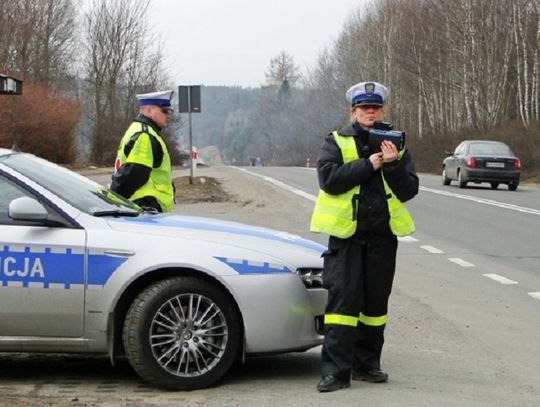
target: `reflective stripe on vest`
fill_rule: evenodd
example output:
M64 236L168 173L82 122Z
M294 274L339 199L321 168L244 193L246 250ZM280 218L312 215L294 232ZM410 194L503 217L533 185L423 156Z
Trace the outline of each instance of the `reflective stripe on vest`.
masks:
M117 160L119 167L123 164L128 163L136 163L152 167L151 173L147 182L134 192L130 198L131 201L147 196L152 196L156 198L162 207L163 212L171 212L174 204L174 190L172 184L172 171L169 154L166 145L159 134L150 126L144 125L140 122L135 121L129 127L121 140L117 154ZM128 157L124 153L124 147L135 133L140 133L140 137L146 135L153 137L159 142L163 152L163 158L160 166L155 168L153 166L152 157L151 140L149 140L150 146L142 151L138 151L135 147L130 151Z
M312 232L325 233L340 238L348 238L355 233L357 226L356 214L357 210L357 202L360 192L359 186L341 194L332 195L320 190L317 198L312 216L310 229ZM381 172L383 183L387 198L388 208L390 215L390 229L395 236L407 236L415 231L414 221L404 204L396 197L386 182L383 173ZM341 151L344 164L359 159L357 148L353 137L343 137L334 130L333 135ZM401 151L398 160L402 157L404 151Z

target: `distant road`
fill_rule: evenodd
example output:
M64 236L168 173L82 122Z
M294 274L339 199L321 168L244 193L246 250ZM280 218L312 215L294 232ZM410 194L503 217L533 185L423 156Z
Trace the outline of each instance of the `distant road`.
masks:
M435 241L460 247L467 252L484 255L526 273L532 273L540 277L540 188L521 185L516 192L508 191L503 185L497 190L491 190L488 184L481 184L461 189L454 184L450 186L442 186L439 176L420 174L420 194L408 204L417 224L416 238ZM318 185L314 169L267 167L251 167L245 169L259 176L265 176L282 183L288 188L296 189L299 196L306 195L306 199L313 200L318 192Z

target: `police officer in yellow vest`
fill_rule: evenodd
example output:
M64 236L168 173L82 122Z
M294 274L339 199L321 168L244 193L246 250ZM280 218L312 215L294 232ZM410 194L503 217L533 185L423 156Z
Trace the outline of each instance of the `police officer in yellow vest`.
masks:
M325 335L321 356L322 379L316 387L322 393L349 387L351 379L372 382L387 382L388 374L381 370L380 362L387 316L388 301L394 277L397 248L397 236L404 236L414 232L414 223L404 204L418 193L419 181L407 147L399 151L392 142L385 140L375 152L368 146L369 130L375 122L383 119L388 90L381 83L363 82L352 86L345 95L351 105L350 124L326 136L320 150L317 167L320 190L312 217L311 231L329 234L328 250L324 254L324 287L328 289L328 299L324 317Z
M120 142L115 163L115 172L112 177L111 189L142 207L155 209L160 212L170 212L174 204L174 187L172 181L172 171L170 158L167 147L161 135L161 131L170 121L173 110L171 106L171 98L174 91L162 91L136 95L139 106L139 114L128 128Z

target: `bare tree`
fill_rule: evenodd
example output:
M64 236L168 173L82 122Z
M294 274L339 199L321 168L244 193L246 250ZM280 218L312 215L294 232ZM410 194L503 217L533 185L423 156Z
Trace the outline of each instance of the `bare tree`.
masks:
M158 85L164 81L161 51L152 46L157 42L149 29L146 18L150 0L94 0L92 7L85 15L86 70L92 102L93 120L93 131L91 137L91 160L98 163L111 163L114 158L116 145L135 110L135 94L148 90L155 90Z
M332 70L336 85L341 88L356 81L369 79L382 81L391 88L390 115L393 120L413 130L419 135L458 130L467 127L481 130L494 126L502 121L508 109L511 84L511 74L515 68L512 64L514 46L507 29L511 22L511 3L527 1L519 0L509 2L501 0L384 0L372 4L365 12L352 15L331 52L335 61ZM528 16L527 35L519 31L520 24L515 24L514 36L527 39L527 49L539 48L533 45L539 26L531 23L535 15L530 0L528 4L528 13L518 12L521 17ZM531 65L535 55L527 51L527 62L523 56L518 62ZM525 85L535 82L525 78L522 94L532 95ZM517 68L522 73L528 69ZM532 99L527 105L534 105Z
M269 68L265 74L267 86L272 86L277 88L281 88L284 82L287 82L289 86L293 87L297 84L301 77L298 66L295 64L294 59L291 55L284 51L281 51L280 53L271 59Z
M278 163L280 150L288 142L282 138L287 136L288 132L285 123L289 122L288 118L292 113L290 101L301 78L298 66L294 63L294 58L285 51L281 52L271 59L266 75L266 85L262 87L260 101L252 112L248 126L254 130L254 136L250 146L246 146L245 150L255 155L260 156L266 161L272 163Z
M75 12L72 0L4 0L0 6L0 69L5 72L15 72L22 78L46 86L61 86L69 72L74 50L74 42Z
M518 113L523 123L528 127L534 121L538 122L540 118L540 108L539 103L540 91L539 87L540 71L539 45L540 43L540 27L539 2L532 0L514 0L512 6L512 14L513 40L515 48L516 78L517 98L516 99Z

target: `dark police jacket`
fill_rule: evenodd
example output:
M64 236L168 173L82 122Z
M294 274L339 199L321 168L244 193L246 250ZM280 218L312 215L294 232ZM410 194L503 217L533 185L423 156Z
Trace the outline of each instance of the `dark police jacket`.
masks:
M372 153L367 150L368 132L356 122L341 128L338 132L341 136L354 137L360 159L344 164L341 152L331 132L326 136L321 147L317 163L318 180L320 188L327 193L334 195L344 193L356 186L360 187L360 195L357 218L357 234L392 234L389 225L389 214L386 196L380 170L376 172L368 158ZM406 147L401 159L383 165L382 169L386 182L398 199L402 202L408 201L418 193L419 181L408 149Z

